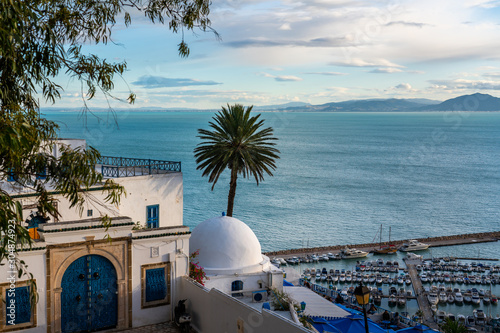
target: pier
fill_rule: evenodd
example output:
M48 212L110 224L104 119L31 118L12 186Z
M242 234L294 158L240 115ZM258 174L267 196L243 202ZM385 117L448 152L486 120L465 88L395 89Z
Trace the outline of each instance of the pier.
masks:
M409 260L411 259L404 259L416 295L419 308L423 313L423 324L430 327L430 328L438 330L439 328L437 324L434 320L433 312L431 309L425 293L422 291L424 290L416 269L416 265L421 264L421 260L417 259Z
M482 233L464 234L447 236L443 236L424 238L417 238L418 241L428 244L432 247L450 246L457 245L471 244L489 242L497 242L500 238L500 231L495 231L493 232ZM346 247L353 248L369 252L379 248L380 244L378 243L365 243L363 244L349 244L330 246L307 248L290 249L268 252L263 254L270 256L281 256L285 257L290 256L297 256L311 254L320 252L323 253L328 252L337 253ZM390 242L398 247L410 240L396 240ZM383 242L382 245L388 245L388 242Z

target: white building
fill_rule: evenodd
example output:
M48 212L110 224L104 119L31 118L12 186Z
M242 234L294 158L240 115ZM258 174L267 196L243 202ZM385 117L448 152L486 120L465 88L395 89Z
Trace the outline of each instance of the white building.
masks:
M22 204L25 221L20 221L30 232L35 241L32 248L19 252L20 259L25 261L37 284L39 299L37 305L31 309L26 277L18 278L3 265L0 269L0 291L3 301L0 307L0 331L5 332L22 329L27 332L68 332L114 328L128 328L172 320L176 286L180 278L188 273L189 229L182 225L183 197L182 175L179 162L106 157L95 167L107 177L111 177L125 188L127 195L123 197L118 207L101 207L103 196L98 185L87 193L95 200L88 200L82 216L74 209L70 209L68 201L56 194L58 208L62 216L59 220L42 221L36 213L36 202L33 192L17 186L14 180L5 175L0 181L0 186ZM101 225L100 214L107 214L112 217L112 226L107 230ZM62 140L59 144L66 144L72 147L85 146L85 140ZM7 307L13 300L16 306L9 318L11 311ZM137 223L151 228L134 230ZM56 157L59 151L56 145L53 152ZM113 238L110 243L106 238L107 234Z
M267 301L273 297L273 290L283 291L283 271L277 268L271 264L269 258L261 253L261 246L255 234L246 224L233 217L220 216L202 222L193 230L190 240L190 246L191 252L199 251L199 265L203 267L208 278L205 282L204 288L185 279L182 280L180 295L189 299L188 307L193 319L192 326L199 331L214 333L225 332L261 332L307 332L299 322L293 306L287 311L274 311Z

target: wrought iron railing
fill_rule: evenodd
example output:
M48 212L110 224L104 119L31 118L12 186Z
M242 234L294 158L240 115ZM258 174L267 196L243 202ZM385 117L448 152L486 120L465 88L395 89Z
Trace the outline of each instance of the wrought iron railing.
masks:
M100 160L98 161L97 166L101 165L101 173L106 177L116 178L121 177L129 177L143 175L160 174L172 172L181 172L181 162L165 161L150 159L127 158L123 157L101 156Z

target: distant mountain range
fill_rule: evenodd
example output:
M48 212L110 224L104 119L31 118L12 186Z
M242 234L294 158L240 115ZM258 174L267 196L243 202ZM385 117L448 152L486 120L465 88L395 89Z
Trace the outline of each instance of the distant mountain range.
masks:
M300 102L292 102L278 105L254 106L253 110L258 111L275 111L298 112L413 112L436 111L500 111L500 98L494 97L488 94L475 93L471 95L465 95L450 99L442 102L428 99L377 99L351 100L340 102L335 102L318 105L312 105L308 103ZM161 112L184 111L190 112L203 111L216 111L219 109L205 109L205 110L185 108L174 108L146 107L144 108L134 108L133 111L140 112L156 111ZM42 111L76 111L82 108L51 108L42 108ZM103 108L97 108L92 111L106 111L109 109ZM117 107L114 111L126 110L130 111L130 108L122 109Z
M471 95L464 95L442 102L434 100L424 99L380 99L352 100L341 102L328 103L320 105L307 105L283 108L282 111L297 112L393 112L407 112L430 111L500 111L500 99L487 94L476 93Z

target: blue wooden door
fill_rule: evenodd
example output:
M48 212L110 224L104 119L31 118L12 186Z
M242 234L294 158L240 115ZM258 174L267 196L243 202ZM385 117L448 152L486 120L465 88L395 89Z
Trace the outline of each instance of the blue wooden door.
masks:
M116 271L111 262L107 259L101 256L95 255L88 255L79 258L72 263L67 269L63 276L61 285L62 289L61 296L61 326L62 332L88 332L101 330L116 327L117 321L117 294Z
M152 206L147 206L147 224L148 228L158 228L159 226L159 205L150 205Z

